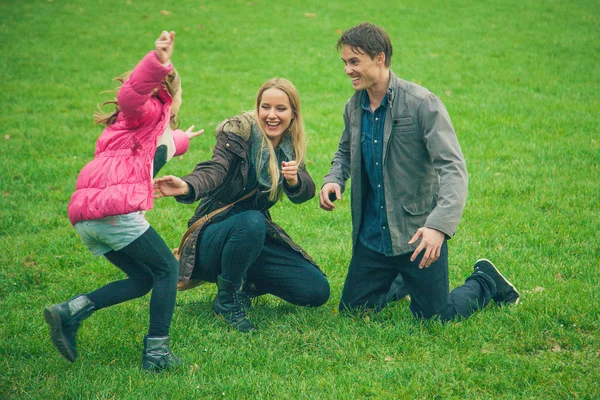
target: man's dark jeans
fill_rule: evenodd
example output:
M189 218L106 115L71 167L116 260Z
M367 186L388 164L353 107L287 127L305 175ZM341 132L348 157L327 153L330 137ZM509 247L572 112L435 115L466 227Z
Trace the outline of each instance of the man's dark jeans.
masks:
M483 273L473 273L464 284L449 292L448 265L448 252L446 240L444 241L439 258L427 268L419 269L418 267L424 252L420 254L414 262L409 261L412 253L389 257L368 249L358 240L355 246L344 287L339 307L341 311L346 310L351 311L365 309L382 310L387 304L387 295L395 278L400 274L411 297L410 309L417 318L430 319L438 315L443 322L452 320L458 317L467 317L477 310L487 306L496 290L493 280Z
M240 286L244 279L253 286L254 295L269 293L295 305L308 306L320 306L328 300L330 293L329 283L321 271L291 247L275 241L266 235L266 220L263 214L257 211L251 210L233 215L224 220L210 224L203 232L198 242L196 262L192 277L211 282L217 282L217 275Z

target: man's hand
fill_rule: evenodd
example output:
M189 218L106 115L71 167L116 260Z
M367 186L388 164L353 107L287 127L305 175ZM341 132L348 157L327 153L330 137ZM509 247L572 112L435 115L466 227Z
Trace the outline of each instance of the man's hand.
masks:
M319 200L321 208L327 211L331 211L336 207L331 199L332 197L334 201L337 200L341 200L341 188L339 184L335 183L328 183L324 185L319 193Z
M413 244L421 237L421 241L419 245L413 253L410 259L412 263L422 251L426 250L420 263L419 268L427 268L439 258L441 249L445 238L445 234L435 229L424 227L418 229L415 235L411 239L407 244Z
M167 196L178 196L185 195L189 193L189 188L188 183L177 177L170 175L165 176L165 177L153 180L154 198L161 198Z
M166 64L170 59L172 55L174 46L175 34L174 30L170 32L162 31L159 37L155 42L155 51L157 56L159 60L162 64Z

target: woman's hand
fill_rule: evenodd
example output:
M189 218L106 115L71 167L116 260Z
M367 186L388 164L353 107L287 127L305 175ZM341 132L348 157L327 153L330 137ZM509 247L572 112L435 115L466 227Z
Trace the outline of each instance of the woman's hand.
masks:
M189 140L190 140L195 137L202 135L204 132L204 130L202 129L198 131L194 131L192 130L196 127L193 125L192 126L188 128L185 132L185 133Z
M155 42L155 51L157 56L159 60L162 64L166 64L170 59L172 55L174 46L175 34L174 30L170 32L162 31L159 37Z
M288 162L282 162L282 173L284 178L287 182L288 186L293 187L297 186L299 182L298 177L298 169L297 165L295 161L290 161Z
M187 183L181 179L177 177L170 175L157 179L153 179L154 194L154 198L161 198L167 196L176 196L187 195L189 192L189 187Z

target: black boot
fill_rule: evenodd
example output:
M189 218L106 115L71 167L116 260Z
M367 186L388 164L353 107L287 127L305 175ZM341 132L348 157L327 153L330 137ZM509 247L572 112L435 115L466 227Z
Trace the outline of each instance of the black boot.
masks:
M241 292L241 296L240 301L243 307L246 312L250 311L252 308L252 301L260 296L266 293L260 293L254 283L249 281L245 280L242 285Z
M218 291L213 303L213 310L216 315L222 316L226 323L227 323L234 327L241 332L246 333L252 331L256 331L256 328L247 320L243 304L245 295L240 289L235 287L233 283L218 276L217 284L218 288Z
M93 302L85 295L81 294L65 302L45 308L44 313L45 320L51 326L51 337L54 344L58 351L70 362L74 362L78 356L76 346L76 341L77 331L82 321L91 315L95 309Z
M142 360L142 368L149 371L156 372L160 372L164 370L178 367L182 365L182 361L172 353L169 346L170 340L169 336L159 337L154 337L144 336L144 346Z

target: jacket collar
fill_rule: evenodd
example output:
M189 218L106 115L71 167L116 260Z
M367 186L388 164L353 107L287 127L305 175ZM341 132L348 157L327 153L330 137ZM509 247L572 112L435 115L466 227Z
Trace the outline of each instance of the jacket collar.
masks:
M245 112L236 116L225 120L219 124L215 130L215 136L219 137L218 136L224 133L231 133L236 135L240 137L245 140L249 139L251 134L252 126L255 120L253 112Z
M388 88L388 101L391 105L397 93L400 81L396 74L391 70L390 71L390 76Z

